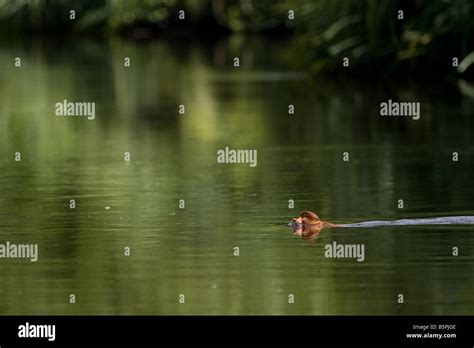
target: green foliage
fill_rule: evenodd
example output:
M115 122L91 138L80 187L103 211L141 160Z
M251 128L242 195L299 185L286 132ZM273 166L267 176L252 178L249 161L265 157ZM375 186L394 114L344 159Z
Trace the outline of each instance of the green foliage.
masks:
M278 0L80 0L0 0L0 28L11 30L52 30L80 32L90 30L116 32L126 32L138 27L152 27L158 30L183 26L196 35L204 28L223 28L233 32L262 32L276 29L294 34L294 38L301 43L301 66L308 66L314 71L329 71L339 69L343 57L350 57L351 67L364 66L372 68L374 63L384 62L383 67L407 63L420 62L429 55L432 65L445 65L454 55L461 60L469 54L474 46L474 23L471 19L474 15L474 1L466 0L423 0L413 1L391 0ZM179 9L187 11L185 24L177 22ZM77 20L69 21L69 12L72 8L77 12ZM288 10L295 11L295 20L288 20ZM399 11L403 11L403 19L399 19Z
M300 34L314 47L314 53L310 58L313 70L332 70L340 67L343 57L350 57L352 67L359 65L371 65L375 62L383 61L395 65L417 60L421 61L423 57L430 55L429 61L435 65L442 64L447 68L452 56L464 57L473 49L474 22L470 19L474 14L474 2L466 0L452 1L417 1L409 2L397 0L336 1L322 0L305 6L303 23L299 23ZM399 10L403 11L403 19L399 18Z

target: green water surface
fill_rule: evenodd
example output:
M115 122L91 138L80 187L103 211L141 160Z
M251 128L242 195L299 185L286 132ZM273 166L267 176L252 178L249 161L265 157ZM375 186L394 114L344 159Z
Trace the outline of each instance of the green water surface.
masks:
M473 215L473 101L462 97L455 84L381 80L348 83L348 79L307 77L292 58L302 54L288 45L266 39L234 37L214 43L157 40L152 42L64 40L5 41L0 47L0 243L38 243L39 261L0 259L0 314L359 314L474 314L474 226L406 226L324 230L315 241L306 241L294 236L285 224L301 210L315 210L323 220L344 223L372 220L463 215ZM421 102L421 119L379 117L379 102L389 99ZM56 117L54 104L63 100L96 102L96 118L92 121L79 117ZM254 169L244 164L217 164L216 151L225 147L258 150L258 165ZM325 245L333 242L365 244L365 261L325 258ZM239 69L231 65L236 55L242 60ZM16 56L22 57L22 68L13 67ZM123 67L123 57L131 57L131 68ZM295 105L295 115L288 115L288 104ZM185 115L178 114L178 105L185 104ZM459 152L459 162L452 162L452 152ZM69 199L76 199L76 209L69 209ZM76 304L69 304L69 294L76 294ZM342 161L344 151L350 154L350 162ZM124 256L124 247L131 247L131 256ZM397 303L398 294L404 294L404 304ZM178 294L185 294L185 303L180 305ZM21 152L21 162L15 162L15 152ZM124 161L125 151L131 154L131 162ZM397 208L399 198L404 200L404 209ZM289 294L295 295L295 303L288 303ZM185 201L185 209L178 209L181 198ZM456 245L460 256L451 256ZM237 246L241 256L233 256Z

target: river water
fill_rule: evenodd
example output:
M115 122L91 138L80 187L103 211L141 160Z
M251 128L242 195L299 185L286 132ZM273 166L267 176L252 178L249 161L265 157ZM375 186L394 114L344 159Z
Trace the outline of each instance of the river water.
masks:
M88 41L13 41L0 44L0 242L39 244L39 261L0 258L0 314L326 314L474 314L474 226L467 224L380 226L323 230L316 239L309 241L294 236L285 224L301 210L315 210L323 220L338 223L474 215L472 173L474 163L472 101L462 97L455 84L417 83L410 81L349 82L339 78L310 78L295 61L302 53L289 45L264 39L235 37L213 43L172 42ZM389 99L421 102L421 119L379 117L379 103ZM55 103L65 100L95 102L95 119L55 116ZM216 151L228 147L236 149L257 149L258 165L216 163ZM325 246L334 242L364 244L365 260L325 258ZM22 57L22 68L13 67L16 56ZM235 69L231 62L238 55L242 65ZM295 115L288 115L288 104L295 105ZM131 67L124 67L124 57L130 57ZM459 152L459 162L452 162L453 152ZM179 105L185 105L185 114L179 114ZM349 153L349 161L343 161L343 152ZM403 293L404 304L396 302ZM18 151L22 161L14 161ZM123 160L127 151L130 161ZM130 256L123 255L130 247Z

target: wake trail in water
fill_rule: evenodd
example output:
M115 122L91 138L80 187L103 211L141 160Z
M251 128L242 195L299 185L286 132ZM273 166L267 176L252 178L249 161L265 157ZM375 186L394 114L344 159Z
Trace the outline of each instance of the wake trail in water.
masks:
M452 217L423 218L417 219L402 219L390 221L368 221L356 223L348 224L338 224L337 227L369 227L390 226L425 225L436 225L459 224L474 224L474 216L454 216Z

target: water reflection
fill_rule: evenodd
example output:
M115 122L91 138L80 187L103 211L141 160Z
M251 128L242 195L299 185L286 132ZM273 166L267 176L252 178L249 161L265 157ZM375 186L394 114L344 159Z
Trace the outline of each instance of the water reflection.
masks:
M22 56L23 68L3 68L0 81L0 240L39 244L39 259L36 265L0 261L0 312L8 314L442 314L474 313L472 273L473 269L474 235L470 225L414 226L349 229L329 228L317 233L315 226L296 232L318 243L305 243L289 233L284 225L297 210L287 208L290 198L297 209L315 208L324 220L344 223L474 214L470 187L473 152L465 151L456 165L450 160L452 151L462 149L473 140L472 102L461 98L448 85L440 96L417 84L353 84L335 79L315 80L300 74L291 64L291 45L254 39L235 38L214 44L157 41L140 44L128 41L16 42L0 44L1 67L11 67L12 57ZM394 99L421 100L422 116L418 122L380 119L373 101ZM366 244L367 260L359 265L324 258L324 245L333 241ZM55 117L53 104L64 99L97 102L96 117L93 121ZM258 167L217 164L216 151L225 147L258 149ZM399 291L409 291L410 301L402 308L393 300ZM240 70L232 69L231 58L245 52ZM79 305L71 306L67 300L70 293L76 293ZM463 246L459 257L453 259L451 246ZM296 294L296 304L288 305L288 293ZM123 57L131 57L131 68L123 67ZM186 294L186 305L179 305L178 294ZM405 198L405 209L397 209L396 201ZM349 163L340 160L346 151L352 155ZM14 161L14 153L22 152L21 164ZM288 104L295 105L295 115L288 115ZM131 257L124 257L124 247L131 247ZM123 160L125 151L132 155L129 164ZM180 104L186 105L186 114L178 114ZM76 200L75 210L68 208L71 198ZM240 256L234 256L234 248L239 246ZM372 288L370 302L365 294ZM182 198L186 209L178 207Z

